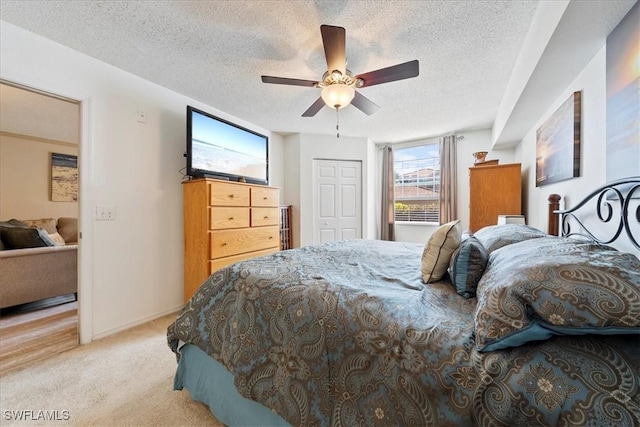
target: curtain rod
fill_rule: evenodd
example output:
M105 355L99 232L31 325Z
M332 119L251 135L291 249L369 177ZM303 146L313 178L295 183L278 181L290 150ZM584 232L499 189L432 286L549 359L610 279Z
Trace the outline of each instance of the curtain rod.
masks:
M394 143L390 143L376 144L380 150L383 149L388 146L391 146L419 141L422 139L415 139L413 140L399 141ZM452 134L445 134L443 135L426 138L423 139L438 139L446 136L450 136L452 135L456 136L456 140L460 140L464 139L464 135L458 135L454 133Z

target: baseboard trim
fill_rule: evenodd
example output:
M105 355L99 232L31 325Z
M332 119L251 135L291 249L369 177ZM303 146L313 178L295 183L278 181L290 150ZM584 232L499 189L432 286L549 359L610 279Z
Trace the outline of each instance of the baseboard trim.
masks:
M95 335L93 335L91 342L105 338L109 336L132 328L157 319L174 313L178 314L177 313L184 307L184 303L174 307L158 313L140 318L136 320L108 330Z

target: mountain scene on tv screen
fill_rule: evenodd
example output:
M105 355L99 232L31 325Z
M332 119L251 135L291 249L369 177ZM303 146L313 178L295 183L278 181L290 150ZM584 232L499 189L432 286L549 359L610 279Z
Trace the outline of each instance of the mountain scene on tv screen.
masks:
M193 138L192 143L192 167L198 169L207 171L224 173L263 179L266 177L266 160L252 155L199 140Z

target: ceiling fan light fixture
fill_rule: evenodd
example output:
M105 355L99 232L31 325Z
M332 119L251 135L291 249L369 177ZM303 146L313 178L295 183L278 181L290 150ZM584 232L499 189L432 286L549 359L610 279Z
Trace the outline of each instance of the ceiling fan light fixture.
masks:
M349 105L355 95L355 90L350 85L339 83L337 84L332 84L323 88L321 96L326 105L337 110L345 107Z

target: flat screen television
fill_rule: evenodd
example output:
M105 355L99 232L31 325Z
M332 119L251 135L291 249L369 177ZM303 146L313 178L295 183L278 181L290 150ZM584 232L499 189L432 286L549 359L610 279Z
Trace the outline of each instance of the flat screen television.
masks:
M186 153L187 165L187 175L194 177L204 177L268 185L268 137L222 119L187 105L187 149Z

